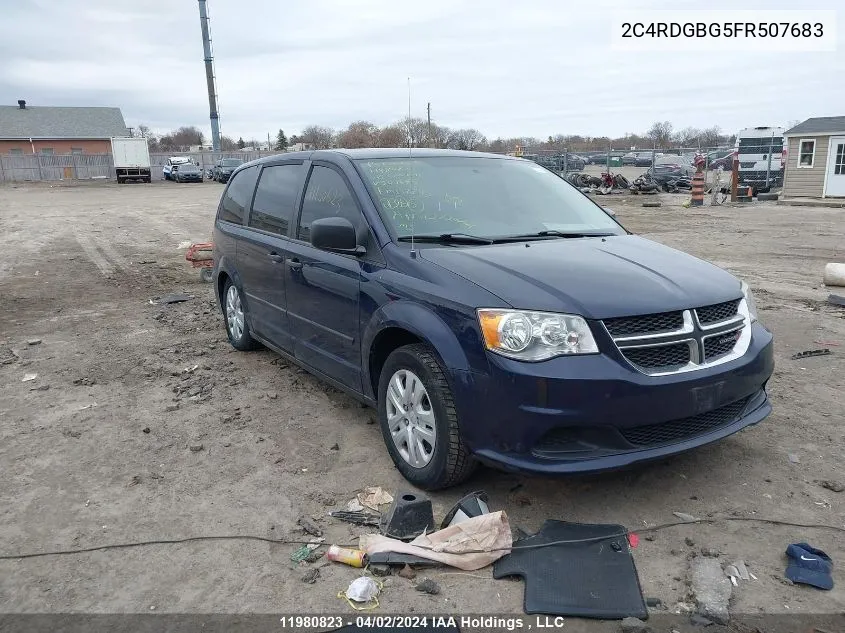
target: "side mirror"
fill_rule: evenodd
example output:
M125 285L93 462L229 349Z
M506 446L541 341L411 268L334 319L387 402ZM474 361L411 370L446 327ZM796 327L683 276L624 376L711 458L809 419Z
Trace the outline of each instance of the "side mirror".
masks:
M357 235L354 227L348 219L340 217L331 217L314 220L310 225L310 242L314 247L329 251L360 256L366 252L364 247L357 244Z
M614 211L611 209L606 207L602 207L605 212L609 215L613 217L617 216L616 215L615 211Z

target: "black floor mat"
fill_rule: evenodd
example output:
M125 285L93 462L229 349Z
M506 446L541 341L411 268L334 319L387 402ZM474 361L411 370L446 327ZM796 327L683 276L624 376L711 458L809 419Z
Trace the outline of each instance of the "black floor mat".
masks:
M619 525L591 525L548 520L537 534L515 542L512 552L495 563L493 574L497 579L509 576L521 576L525 584L524 609L527 614L546 614L608 619L621 619L629 616L644 618L648 616L635 566L625 536L612 536L626 533L626 528ZM556 541L607 537L597 541L518 550L523 545L550 543Z

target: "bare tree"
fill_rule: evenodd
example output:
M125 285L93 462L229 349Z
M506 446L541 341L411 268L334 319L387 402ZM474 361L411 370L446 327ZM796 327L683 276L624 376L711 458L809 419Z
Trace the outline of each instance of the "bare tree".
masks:
M702 147L715 147L724 143L724 138L721 133L719 126L715 126L701 130L701 134L700 138Z
M407 146L407 133L401 127L400 123L385 127L379 131L376 143L378 147L393 148Z
M681 147L698 147L701 142L702 131L697 128L691 127L687 127L677 132L674 136L675 142Z
M508 150L504 140L500 138L497 138L489 144L488 151L496 153L506 153Z
M454 130L451 135L449 141L449 147L454 149L467 150L473 150L482 144L486 144L486 137L480 132L473 128L462 129Z
M163 136L159 140L160 149L186 151L191 145L202 145L204 138L202 131L195 126L182 126L176 130Z
M655 122L647 132L647 136L653 143L653 147L664 148L669 146L671 142L673 129L671 122L667 121Z
M221 151L234 151L238 149L236 141L230 137L223 135L220 140Z
M329 149L332 145L334 138L334 132L331 128L315 125L310 125L303 129L302 133L298 137L298 141L303 143L312 145L316 149Z
M428 146L434 148L445 148L448 146L448 142L452 132L448 127L439 125L432 122L430 136L428 140Z
M406 117L396 125L403 130L404 136L404 146L408 146L409 141L412 147L422 147L426 146L428 127L427 121L420 118L413 117L411 118Z
M154 134L146 124L139 124L134 132L134 137L147 139L149 150L154 152L156 151L160 151L159 139L158 135Z
M373 147L378 144L379 128L373 123L366 121L358 121L350 124L346 130L339 133L337 142L340 147L349 148L356 148Z

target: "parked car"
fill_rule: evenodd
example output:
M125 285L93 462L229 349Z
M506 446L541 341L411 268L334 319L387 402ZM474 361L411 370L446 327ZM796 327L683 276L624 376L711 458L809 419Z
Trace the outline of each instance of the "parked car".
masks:
M608 160L608 155L607 151L602 153L592 154L589 159L589 163L592 164L606 165ZM621 152L611 152L610 154L611 158L621 158L625 155Z
M611 215L563 179L529 161L497 155L443 150L361 149L291 153L263 158L237 167L223 193L214 227L214 285L230 343L240 351L262 344L376 409L387 450L399 471L414 485L433 490L459 484L482 462L512 471L551 474L606 470L667 456L719 440L765 418L772 410L764 388L773 371L772 335L760 322L749 286L715 265L628 232Z
M659 152L654 153L651 151L640 151L636 152L631 152L622 156L622 164L641 167L648 167L652 165L653 158L663 154Z
M669 180L679 178L691 178L695 171L694 161L688 156L664 155L656 158L653 166L649 168L648 173L659 183L663 183Z
M217 161L214 166L211 178L219 182L223 183L227 182L229 178L235 169L244 163L242 160L233 158L226 158Z
M568 171L580 171L584 169L587 163L586 159L580 155L571 153L567 154L566 161L566 167Z
M203 182L203 177L202 170L196 165L192 163L184 163L186 164L174 165L172 166L171 179L177 182Z
M722 153L710 161L708 166L710 170L721 169L728 171L732 170L734 151L729 151L725 153Z
M161 170L162 177L166 180L172 180L173 168L178 165L186 165L192 161L188 156L170 156L165 163Z

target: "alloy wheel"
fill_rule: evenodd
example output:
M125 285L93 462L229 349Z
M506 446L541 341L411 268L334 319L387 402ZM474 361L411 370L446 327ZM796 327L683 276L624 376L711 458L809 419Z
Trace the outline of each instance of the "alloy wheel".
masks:
M244 314L239 293L237 289L234 285L230 285L227 293L226 302L226 314L227 322L231 336L236 340L240 340L244 331Z
M429 464L434 454L436 443L436 420L432 404L427 391L421 379L414 373L406 369L400 369L393 374L388 385L386 403L387 422L392 440L398 452L407 463L415 468L422 468Z

